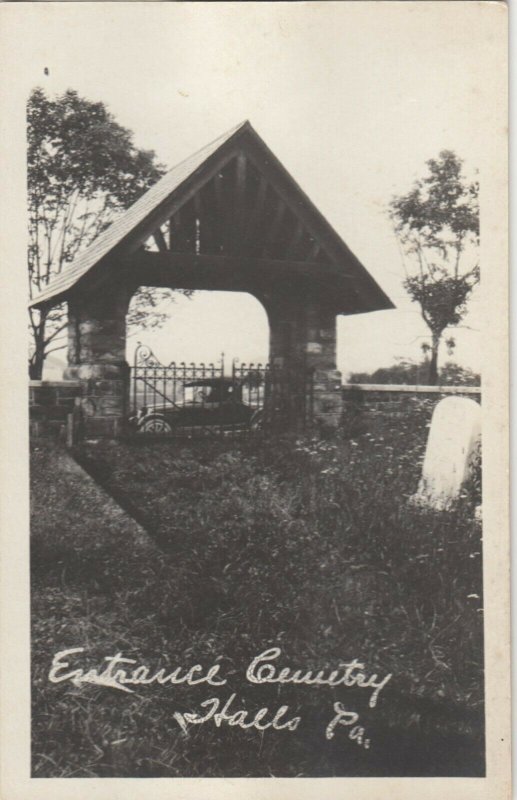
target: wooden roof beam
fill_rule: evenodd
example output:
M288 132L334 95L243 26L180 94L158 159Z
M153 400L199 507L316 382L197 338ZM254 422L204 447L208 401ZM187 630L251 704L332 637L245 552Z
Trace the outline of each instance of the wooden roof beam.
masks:
M268 248L274 241L287 210L287 207L282 198L278 198L278 202L274 217L270 227L266 233L264 245L262 252L263 257L266 253Z
M317 258L321 250L321 246L320 241L314 240L311 248L307 254L306 261L315 261Z
M235 190L233 210L233 218L230 222L230 240L232 244L232 250L238 251L243 237L243 229L245 214L245 201L247 170L247 163L246 156L242 153L238 153L236 160Z
M245 273L255 270L262 273L264 269L270 269L278 273L290 273L303 275L318 280L324 277L342 279L348 282L352 280L352 275L343 272L342 269L332 264L327 265L302 261L265 258L250 258L239 256L197 254L190 252L176 252L172 251L162 252L141 251L120 260L119 264L123 269L156 264L162 267L210 268L215 271L227 268L232 269L241 267Z
M181 226L181 209L179 209L174 215L170 217L169 222L169 250L179 250L178 243L180 234Z
M229 246L228 227L227 212L224 195L223 184L224 179L222 173L218 172L213 178L216 212L215 219L217 219L218 237L223 252L228 252Z
M153 237L160 252L167 252L168 248L166 240L161 228L159 228L153 233Z
M257 193L253 207L249 215L243 240L244 246L249 245L253 240L259 226L264 209L268 183L262 175L260 177Z
M304 231L304 227L301 221L297 219L294 231L285 252L285 259L289 260L295 253L302 237Z

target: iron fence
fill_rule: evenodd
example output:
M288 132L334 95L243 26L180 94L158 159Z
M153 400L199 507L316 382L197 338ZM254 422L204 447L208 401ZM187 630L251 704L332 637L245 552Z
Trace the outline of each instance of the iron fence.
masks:
M249 364L233 362L229 374L225 373L223 360L217 364L174 362L163 365L146 345L139 345L136 350L131 374L130 391L130 431L140 434L178 436L241 436L291 428L304 428L312 421L313 391L313 373L304 368L281 369L265 364Z

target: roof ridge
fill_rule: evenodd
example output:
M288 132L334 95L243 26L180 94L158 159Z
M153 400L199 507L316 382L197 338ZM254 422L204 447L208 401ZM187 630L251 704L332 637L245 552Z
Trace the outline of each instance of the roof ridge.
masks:
M148 221L165 218L173 201L179 208L185 201L185 193L191 186L207 180L205 166L209 163L212 176L218 164L223 165L240 150L241 134L245 134L242 139L243 146L250 142L250 157L263 155L264 165L257 164L259 170L269 164L269 169L279 173L279 178L287 182L289 192L295 192L298 204L306 207L306 212L313 215L315 230L322 230L322 235L328 237L340 260L352 263L357 280L376 295L368 304L374 308L391 307L391 302L312 201L254 129L248 119L244 120L173 166L128 208L114 218L111 224L83 251L71 262L66 265L30 303L30 307L40 307L44 304L62 299L92 268L117 248L119 255L125 246L137 241L147 231ZM186 184L190 179L194 183Z
M176 163L165 172L153 186L157 184L171 172L179 167L185 162L193 159L202 152L210 148L220 141L225 141L231 138L238 130L247 126L252 127L248 119L235 126L212 140L192 153L188 155L180 161Z

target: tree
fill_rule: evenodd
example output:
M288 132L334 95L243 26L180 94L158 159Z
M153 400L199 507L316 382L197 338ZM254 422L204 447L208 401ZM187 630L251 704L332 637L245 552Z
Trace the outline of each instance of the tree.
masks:
M443 150L438 157L427 162L428 175L417 182L407 194L392 199L389 210L396 234L405 255L409 257L410 265L403 283L412 300L419 304L422 316L431 333L431 357L429 361L429 384L436 385L438 377L438 351L443 334L449 328L457 326L465 316L468 300L480 276L478 259L479 233L478 181L467 181L463 173L463 162L452 151Z
M131 131L118 124L102 102L92 102L78 96L77 92L70 90L51 100L40 87L31 92L27 107L29 243L28 250L29 291L31 299L44 289L55 275L111 223L115 216L134 202L164 173L164 168L157 163L154 152L135 148ZM64 347L63 332L66 327L66 308L63 304L50 310L30 310L31 352L29 362L30 378L41 379L45 356ZM163 300L172 298L170 291L151 288L137 293L127 323L150 327L162 325L168 315L160 308Z
M408 360L401 360L389 367L379 368L371 373L351 373L347 381L352 384L381 384L404 385L418 385L422 383L422 376L428 372L428 364L427 360L418 363ZM446 362L439 370L439 384L446 386L480 386L480 376L472 370L461 366L453 362Z

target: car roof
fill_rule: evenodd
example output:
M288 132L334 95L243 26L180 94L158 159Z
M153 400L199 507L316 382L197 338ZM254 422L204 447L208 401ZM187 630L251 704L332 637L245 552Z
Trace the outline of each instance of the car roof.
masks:
M226 386L237 385L236 381L230 378L222 378L205 378L187 382L184 385L184 387L209 386L215 387L216 386Z

